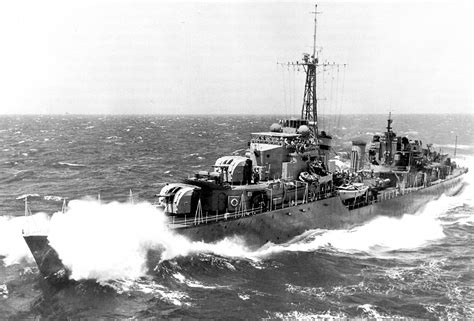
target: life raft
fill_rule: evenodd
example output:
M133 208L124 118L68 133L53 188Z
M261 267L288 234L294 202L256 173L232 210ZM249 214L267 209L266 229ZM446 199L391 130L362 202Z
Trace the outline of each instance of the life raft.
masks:
M315 183L319 181L319 179L318 175L314 174L310 174L309 172L303 171L305 172L301 172L299 176L299 180L303 182L311 183Z

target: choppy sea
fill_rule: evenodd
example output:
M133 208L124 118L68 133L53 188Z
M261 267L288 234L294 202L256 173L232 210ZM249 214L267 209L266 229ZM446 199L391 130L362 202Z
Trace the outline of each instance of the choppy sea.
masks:
M238 238L224 239L211 244L189 241L166 230L162 213L153 207L154 196L166 182L175 182L198 170L208 169L219 156L245 149L251 132L265 131L279 116L92 116L57 115L53 116L0 116L0 318L22 319L113 318L285 319L356 318L474 318L473 238L474 234L474 161L473 115L394 115L394 132L434 144L436 149L451 153L458 135L456 162L471 166L464 189L454 197L442 196L415 214L394 218L380 217L350 230L311 230L283 245L268 244L257 250L251 250ZM49 229L51 242L72 272L73 282L59 286L52 285L43 280L22 238L22 229ZM383 132L386 125L385 115L343 115L325 119L323 123L334 137L335 151L348 151L353 138L369 140L374 133ZM25 218L23 201L16 199L25 194L39 194L30 198L31 216ZM62 197L69 200L69 209L65 214L59 213ZM127 202L131 189L135 203ZM149 255L148 249L159 249L156 255Z

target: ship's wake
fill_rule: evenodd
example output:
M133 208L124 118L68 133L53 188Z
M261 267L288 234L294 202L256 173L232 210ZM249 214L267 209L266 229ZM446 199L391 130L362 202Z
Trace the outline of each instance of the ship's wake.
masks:
M400 217L379 216L363 225L347 230L324 230L320 229L308 231L288 242L280 245L268 244L252 254L258 257L265 257L272 254L289 251L299 251L309 252L324 248L329 248L341 252L350 253L363 252L373 256L388 256L392 251L401 250L412 250L432 243L445 237L444 226L456 224L473 226L474 222L474 201L472 195L474 195L474 174L471 170L464 179L464 185L460 192L454 196L450 197L443 195L439 198L430 202L415 214L406 214ZM470 160L468 165L472 168L474 158Z

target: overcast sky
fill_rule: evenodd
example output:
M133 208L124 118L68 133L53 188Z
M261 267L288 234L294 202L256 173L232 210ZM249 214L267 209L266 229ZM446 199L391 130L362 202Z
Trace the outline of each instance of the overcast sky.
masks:
M300 112L305 74L276 64L300 59L304 52L312 51L314 1L208 1L204 2L106 1L3 1L0 6L0 114L50 113L125 114L147 113L210 114L259 114ZM321 110L327 113L386 113L390 110L399 113L474 113L472 104L473 82L473 6L470 1L334 2L318 3L318 44L321 59L348 65L321 73Z

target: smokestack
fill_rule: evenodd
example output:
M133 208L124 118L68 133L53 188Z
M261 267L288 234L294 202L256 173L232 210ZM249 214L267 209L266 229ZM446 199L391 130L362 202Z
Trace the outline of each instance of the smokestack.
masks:
M362 141L352 141L351 162L351 170L353 171L357 171L364 167L365 154L366 142Z

